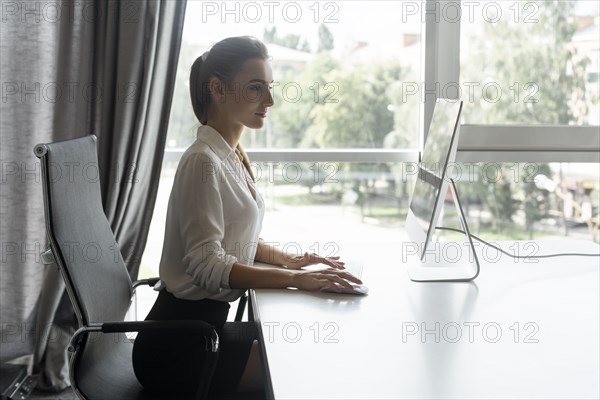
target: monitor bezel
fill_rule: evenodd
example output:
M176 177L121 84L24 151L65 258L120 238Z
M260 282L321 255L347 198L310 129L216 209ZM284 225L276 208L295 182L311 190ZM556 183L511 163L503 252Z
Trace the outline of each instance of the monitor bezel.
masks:
M433 114L432 121L436 111L440 102L445 102L449 103L453 106L458 102L458 109L454 124L449 148L444 161L440 176L438 176L420 165L418 167L419 174L417 176L417 180L421 180L423 184L429 185L433 187L431 183L421 177L421 174L429 174L439 179L441 183L434 202L433 212L431 214L427 230L422 228L418 218L412 210L412 206L414 197L414 190L409 205L406 222L406 230L411 241L421 245L420 250L420 259L423 260L426 254L428 245L431 241L435 227L444 205L444 200L449 188L449 179L446 174L449 163L454 162L456 158L457 147L460 128L460 120L464 101L441 98L436 101Z

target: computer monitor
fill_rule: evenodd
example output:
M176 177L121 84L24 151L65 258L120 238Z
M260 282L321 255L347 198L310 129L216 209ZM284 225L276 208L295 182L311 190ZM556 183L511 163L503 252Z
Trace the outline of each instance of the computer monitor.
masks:
M405 226L413 247L405 246L405 259L409 264L408 269L409 277L414 281L466 281L475 279L479 272L479 264L454 182L448 175L448 165L455 162L460 126L460 118L464 102L457 100L437 99L427 136L408 212ZM465 235L465 243L450 242L438 243L434 246L432 241L437 222L442 211L448 188L451 190L458 217Z

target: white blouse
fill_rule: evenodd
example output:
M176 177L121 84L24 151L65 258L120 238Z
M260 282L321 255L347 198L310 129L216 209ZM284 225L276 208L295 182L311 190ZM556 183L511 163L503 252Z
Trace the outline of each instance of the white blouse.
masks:
M164 242L159 271L160 279L157 289L164 287L178 298L196 300L207 298L223 301L235 301L245 291L229 288L229 277L232 265L237 262L248 265L253 265L264 215L264 202L249 174L234 150L214 128L204 125L198 128L197 139L184 153L178 166L168 206ZM252 187L257 196L255 200L248 186Z

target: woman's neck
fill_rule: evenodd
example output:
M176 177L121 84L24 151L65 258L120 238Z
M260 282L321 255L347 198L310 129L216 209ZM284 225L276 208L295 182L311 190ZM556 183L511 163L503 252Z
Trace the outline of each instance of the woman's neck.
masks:
M238 144L243 131L244 125L237 123L233 123L227 120L222 120L218 118L207 121L207 125L211 127L221 134L225 141L234 149L236 148Z

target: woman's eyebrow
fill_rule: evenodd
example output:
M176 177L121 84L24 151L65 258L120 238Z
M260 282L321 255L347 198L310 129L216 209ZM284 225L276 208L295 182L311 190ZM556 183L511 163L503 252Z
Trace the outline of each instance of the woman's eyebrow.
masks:
M248 82L248 83L259 82L259 83L266 84L267 82L265 80L261 79L253 79L249 81ZM269 83L273 83L275 81L273 80Z

